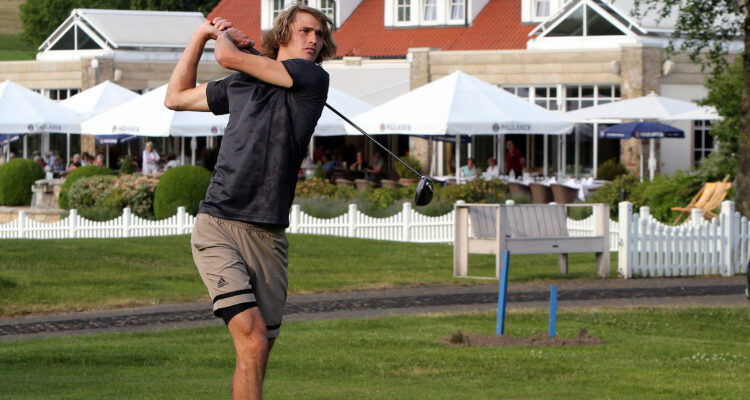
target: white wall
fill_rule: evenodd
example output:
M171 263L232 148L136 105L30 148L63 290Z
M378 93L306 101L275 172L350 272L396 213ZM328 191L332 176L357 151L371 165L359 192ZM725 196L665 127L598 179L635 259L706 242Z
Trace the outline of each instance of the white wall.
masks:
M361 65L346 65L344 61L338 60L323 63L323 67L330 75L330 86L373 105L379 105L408 92L410 87L410 66L406 60L390 61L368 60L364 59Z
M692 121L670 121L668 124L684 130L686 138L682 139L662 139L661 143L660 158L661 161L660 168L661 173L671 174L679 169L686 170L692 167L693 136ZM665 97L694 102L703 98L707 95L707 91L705 87L696 85L678 85L662 85L660 94Z

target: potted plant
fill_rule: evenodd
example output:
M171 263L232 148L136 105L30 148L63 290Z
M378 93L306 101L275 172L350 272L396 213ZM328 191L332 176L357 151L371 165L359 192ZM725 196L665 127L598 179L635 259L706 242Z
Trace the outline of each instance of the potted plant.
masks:
M400 178L400 183L405 186L417 183L419 178L407 167L401 163L395 163L395 167L396 171ZM406 156L401 158L404 162L410 166L415 170L421 173L421 165L419 159L413 156Z

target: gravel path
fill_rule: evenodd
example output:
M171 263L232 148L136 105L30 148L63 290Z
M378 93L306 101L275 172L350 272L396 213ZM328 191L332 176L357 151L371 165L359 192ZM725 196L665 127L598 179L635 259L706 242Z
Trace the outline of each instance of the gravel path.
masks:
M549 287L554 284L558 286L558 304L560 308L579 307L687 306L750 306L744 295L745 279L741 276L728 278L658 278L623 280L595 280L519 283L510 283L508 298L508 308L548 307ZM497 308L497 283L483 284L408 287L391 289L295 295L290 296L285 311L285 321L314 320L349 318L369 318L388 315L398 315L453 311L488 310ZM212 314L209 301L190 303L170 304L136 308L16 318L0 319L0 342L34 338L104 333L116 333L213 325L222 325Z

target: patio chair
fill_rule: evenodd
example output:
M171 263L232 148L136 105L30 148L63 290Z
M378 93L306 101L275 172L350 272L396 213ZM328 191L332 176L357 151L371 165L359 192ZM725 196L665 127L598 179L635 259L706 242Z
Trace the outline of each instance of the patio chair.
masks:
M698 208L702 210L703 218L710 219L718 215L712 211L718 208L726 196L728 191L732 186L732 182L728 182L730 175L728 175L720 182L707 182L694 197L686 207L672 207L671 210L680 212L674 223L678 223L682 218L688 215L693 208Z
M575 202L578 198L578 190L574 188L565 185L559 184L550 184L552 195L553 193L554 202L560 204L570 204Z
M530 199L532 199L532 194L528 185L517 182L508 182L508 187L510 192L511 198L516 198L516 196L521 195L528 197Z
M539 204L545 204L549 203L553 201L553 193L549 185L531 182L529 186L531 194L532 203Z

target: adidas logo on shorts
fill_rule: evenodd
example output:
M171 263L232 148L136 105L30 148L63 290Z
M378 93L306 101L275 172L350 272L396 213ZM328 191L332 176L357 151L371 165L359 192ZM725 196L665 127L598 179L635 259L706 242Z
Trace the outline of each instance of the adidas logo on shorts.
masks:
M223 277L220 277L220 278L217 285L219 289L220 288L221 288L229 284L228 283Z

